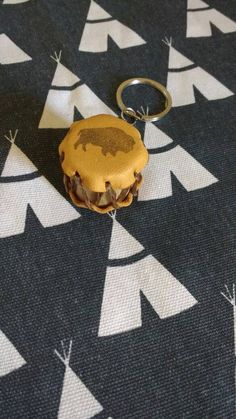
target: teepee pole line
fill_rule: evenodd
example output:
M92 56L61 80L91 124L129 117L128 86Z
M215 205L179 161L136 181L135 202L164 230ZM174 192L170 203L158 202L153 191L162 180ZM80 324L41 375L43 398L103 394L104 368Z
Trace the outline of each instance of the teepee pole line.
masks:
M64 345L64 342L63 341L61 342L63 353L64 358L66 361L67 357L66 352Z
M66 351L63 340L62 342L61 340L62 351L63 353L63 357L55 348L54 352L66 367L70 366L69 365L72 351L72 339L71 339L69 344L69 348L67 352Z
M227 285L225 285L225 289L226 289L225 293L221 292L221 295L232 305L233 309L233 313L234 331L234 354L236 358L236 295L235 284L233 284L233 290L231 294Z
M65 360L55 348L54 352L62 362L65 366L66 365Z
M162 42L169 47L171 47L173 44L173 40L171 36L169 39L166 37L163 39L162 38Z
M60 50L58 54L55 50L54 53L54 55L49 56L58 64L60 63L62 54L62 50Z
M236 412L236 299L235 284L234 282L232 289L233 287L232 294L229 290L228 286L226 284L225 287L226 291L225 293L221 292L221 295L231 304L233 308L233 312L234 332L234 354L235 358L234 375L235 395L235 402L234 400L235 406L235 414Z
M107 215L114 220L116 220L116 216L117 210L114 210L109 212L108 211Z
M19 130L17 129L16 129L14 134L13 135L12 130L9 130L9 136L5 135L4 134L4 138L8 140L11 144L14 144L16 138Z
M137 110L137 114L141 116L148 116L149 114L149 106L146 107L146 111L145 111L143 106L140 106L141 111L139 110ZM148 120L147 123L149 122Z
M69 361L70 361L72 349L72 339L71 339L69 344L68 357Z

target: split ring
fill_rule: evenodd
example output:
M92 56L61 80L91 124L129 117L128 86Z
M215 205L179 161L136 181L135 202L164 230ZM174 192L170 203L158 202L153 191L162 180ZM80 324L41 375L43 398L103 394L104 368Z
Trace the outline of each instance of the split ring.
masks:
M146 78L131 78L121 83L117 90L116 95L117 104L121 110L122 114L127 114L125 115L131 116L138 120L146 122L150 122L157 121L164 117L170 110L172 105L172 100L170 94L164 86L158 82L154 80ZM164 110L157 114L150 115L144 114L138 111L136 112L132 110L132 115L130 111L131 108L126 106L123 102L122 97L124 90L128 87L137 84L150 85L160 92L165 98L165 106Z

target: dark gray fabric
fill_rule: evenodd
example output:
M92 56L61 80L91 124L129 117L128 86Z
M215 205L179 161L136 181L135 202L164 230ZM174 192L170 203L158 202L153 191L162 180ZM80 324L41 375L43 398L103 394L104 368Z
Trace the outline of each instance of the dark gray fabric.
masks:
M134 238L187 288L198 304L178 315L161 319L145 296L141 293L142 327L105 337L99 337L98 332L111 235L112 219L81 209L81 218L45 229L29 206L24 233L0 239L1 280L0 285L0 329L17 349L26 362L22 367L0 378L0 419L27 419L56 418L58 414L65 367L55 355L54 350L60 351L60 342L74 340L70 366L104 409L95 418L136 419L178 418L206 419L235 417L235 361L233 308L222 295L227 284L231 292L236 275L235 246L235 95L219 100L208 100L195 89L195 103L187 106L174 107L168 116L155 125L175 141L170 148L178 144L219 180L208 187L187 192L174 175L172 179L173 195L166 198L135 202L132 207L118 211L117 220ZM78 51L89 7L89 0L45 1L32 0L25 3L12 5L2 4L0 8L1 31L31 57L31 61L1 66L0 105L0 169L3 170L9 150L9 144L3 137L10 130L20 129L15 143L60 193L67 199L62 180L57 148L67 129L39 129L39 123L57 65L49 56L62 49L62 64L80 78L114 112L119 113L114 96L119 83L130 77L143 76L155 79L166 85L169 48L161 41L165 36L173 38L173 46L197 65L211 74L232 92L236 91L235 64L235 45L236 33L223 33L213 26L211 37L186 38L186 1L156 0L109 1L99 0L99 5L114 18L131 28L147 42L143 45L121 49L109 38L108 51L97 53ZM147 88L141 87L126 92L125 99L130 105L136 108L143 104L155 110L155 94ZM208 0L208 4L236 22L235 0ZM0 350L0 363L8 356ZM137 127L144 135L144 125L138 122ZM75 119L82 118L77 109Z

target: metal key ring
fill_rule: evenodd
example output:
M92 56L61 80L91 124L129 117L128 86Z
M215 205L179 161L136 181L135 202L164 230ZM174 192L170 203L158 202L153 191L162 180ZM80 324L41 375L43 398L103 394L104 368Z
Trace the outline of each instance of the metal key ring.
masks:
M166 115L170 111L172 104L172 100L170 94L164 86L158 82L154 80L146 78L140 78L132 78L125 81L120 84L118 88L116 93L116 97L117 103L120 109L121 109L122 115L127 115L141 121L148 122L158 121ZM165 98L165 109L158 114L150 115L144 114L138 111L136 112L131 108L124 105L122 98L122 94L127 87L137 84L150 85L160 92Z

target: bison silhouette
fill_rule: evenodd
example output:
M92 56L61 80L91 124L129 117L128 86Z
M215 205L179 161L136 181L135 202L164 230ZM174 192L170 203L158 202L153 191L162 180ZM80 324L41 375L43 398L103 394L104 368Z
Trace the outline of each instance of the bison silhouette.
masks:
M132 150L135 143L134 139L122 130L118 128L112 127L105 128L93 128L81 130L78 140L75 142L74 147L76 150L79 145L82 145L83 150L86 151L86 144L92 144L101 147L101 151L105 156L110 152L114 157L118 151L123 151L121 152L127 153Z

